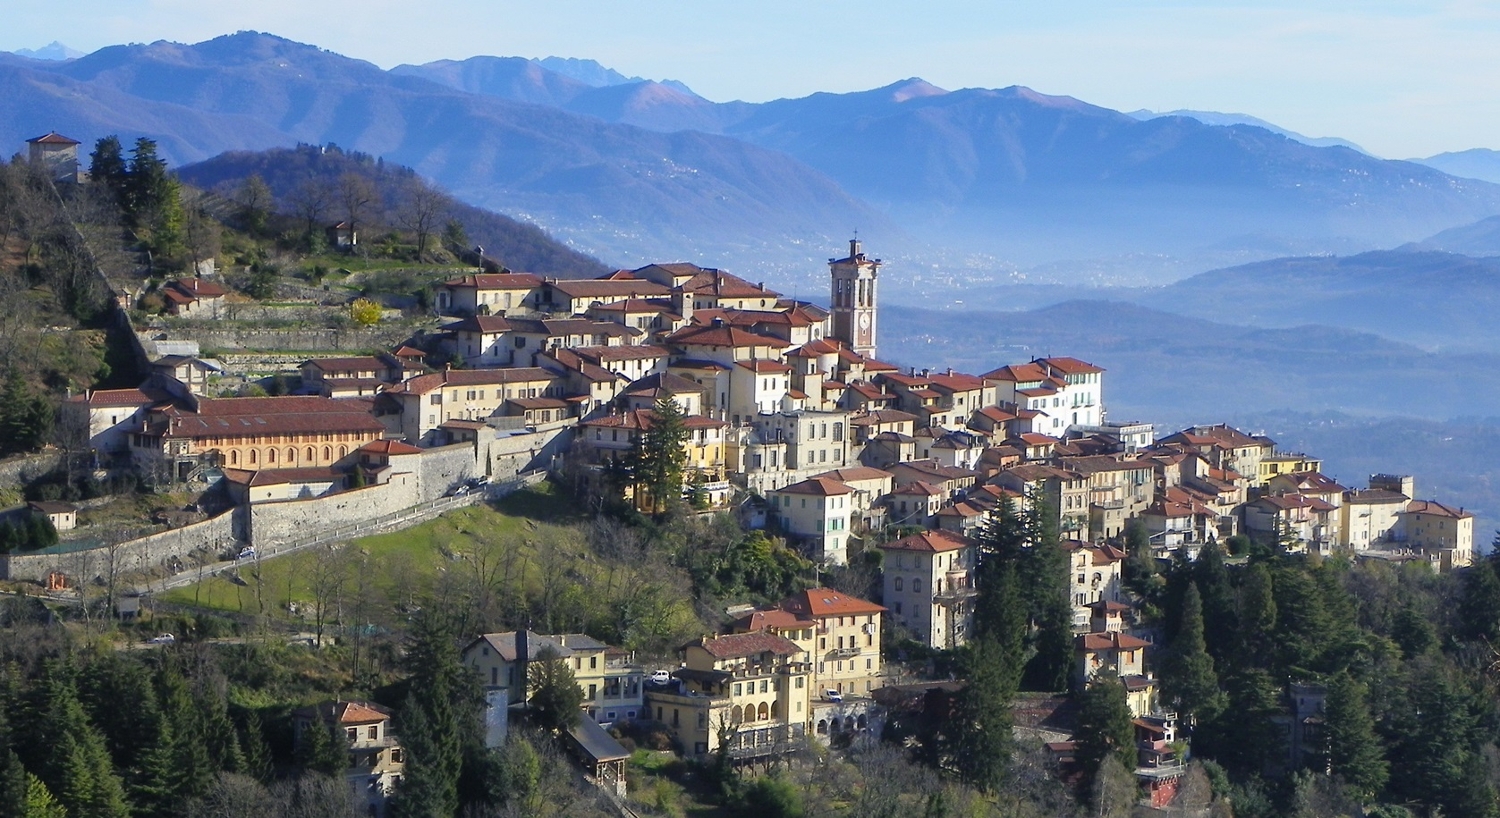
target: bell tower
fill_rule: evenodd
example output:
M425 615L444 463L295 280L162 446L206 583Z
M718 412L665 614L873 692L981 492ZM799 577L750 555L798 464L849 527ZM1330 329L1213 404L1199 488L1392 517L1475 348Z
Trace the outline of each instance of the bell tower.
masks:
M860 241L856 238L850 241L849 257L841 259L830 259L832 331L833 337L844 342L856 352L867 357L874 357L876 350L876 327L877 311L876 286L881 260L867 258L863 252Z

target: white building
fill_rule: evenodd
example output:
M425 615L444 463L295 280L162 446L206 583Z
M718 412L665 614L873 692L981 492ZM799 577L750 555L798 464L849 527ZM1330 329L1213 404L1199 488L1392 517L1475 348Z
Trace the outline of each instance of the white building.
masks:
M839 481L820 477L813 477L770 492L767 499L784 532L805 542L812 558L830 564L846 563L851 517L855 510L854 489Z
M953 649L965 643L972 628L973 600L976 593L973 578L977 549L975 540L947 531L925 531L879 546L884 553L884 602L896 625L904 635L936 649Z
M1104 410L1102 376L1105 370L1083 361L1069 357L1037 358L1029 363L1002 367L982 376L986 382L996 386L996 401L1002 406L1013 405L1019 409L1043 412L1048 416L1042 427L1033 430L1058 437L1073 427L1099 427L1104 421Z

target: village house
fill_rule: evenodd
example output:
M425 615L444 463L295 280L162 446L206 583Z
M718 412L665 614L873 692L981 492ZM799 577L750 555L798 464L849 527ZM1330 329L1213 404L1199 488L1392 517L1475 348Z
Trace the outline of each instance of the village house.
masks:
M174 279L163 285L160 291L169 313L180 318L207 319L217 319L222 317L227 289L220 285L197 277Z
M316 358L303 362L299 368L301 372L303 392L333 398L372 396L387 387L402 380L405 369L398 360L374 356Z
M883 470L860 466L855 466L829 471L815 476L828 478L842 483L853 489L851 527L855 530L872 530L886 520L885 509L879 503L893 489L893 475Z
M1120 604L1124 596L1122 570L1126 555L1120 550L1108 544L1090 544L1074 540L1062 541L1062 549L1069 554L1070 568L1070 584L1069 595L1073 610L1073 627L1075 631L1087 629L1093 616L1093 606L1099 603Z
M623 277L616 274L600 279L574 279L566 280L546 279L535 304L538 310L564 316L582 315L596 304L607 304L632 299L655 299L668 297L672 294L670 289L652 281L636 278L627 273Z
M381 392L375 399L375 416L381 420L388 434L418 445L433 445L439 437L438 430L443 423L453 419L482 420L497 414L508 400L515 398L566 397L562 379L558 374L538 366L500 369L447 370L412 377Z
M1438 570L1445 571L1473 564L1473 514L1435 501L1412 500L1407 506L1396 529L1394 540L1404 547L1422 553Z
M799 592L777 603L780 609L817 624L812 633L799 643L810 657L815 691L831 691L848 696L868 696L881 682L883 671L881 640L882 636L882 617L887 608L828 588L815 588Z
M927 531L879 545L884 554L883 597L886 607L902 635L939 650L952 650L966 643L972 628L973 604L977 591L973 576L977 563L977 544L973 539L945 531Z
M1346 491L1340 505L1340 531L1337 544L1357 552L1384 547L1396 537L1396 530L1412 498L1400 489L1383 488L1378 476L1372 476L1370 489ZM1407 491L1413 490L1410 480L1396 483Z
M581 708L590 720L606 726L619 721L631 721L641 717L644 706L644 671L633 661L633 654L607 645L583 634L540 635L529 631L518 643L518 631L481 634L464 647L461 654L463 663L475 671L486 691L504 691L507 703L518 704L530 698L530 678L525 669L548 649L571 670L583 697Z
M1251 436L1224 424L1196 426L1162 438L1158 442L1158 448L1173 447L1194 451L1202 455L1216 468L1229 469L1246 476L1257 477L1261 474L1260 464L1265 459L1274 455L1274 441L1265 437Z
M349 763L344 775L356 802L362 806L362 812L380 818L388 815L388 801L402 783L405 766L405 750L391 728L392 714L390 710L371 702L335 700L297 709L293 713L294 743L299 745L307 739L308 731L315 729L334 731L347 744Z
M767 493L771 513L782 531L803 544L812 559L832 565L841 565L847 562L847 553L851 531L851 523L855 510L854 500L855 490L842 482L824 477L813 477Z
M1103 419L1102 368L1074 358L1049 357L1035 359L1029 363L1002 367L980 376L985 382L995 386L995 403L1003 408L1013 407L1046 413L1045 423L1033 425L1031 430L1057 436L1074 427L1098 427Z
M150 383L178 392L202 396L208 395L225 373L223 367L216 362L186 355L166 355L150 363ZM180 389L171 385L171 381L180 384Z
M1310 550L1325 554L1331 552L1339 529L1338 508L1321 499L1297 494L1280 494L1263 496L1245 505L1243 513L1247 534L1266 544L1282 543L1293 551Z
M26 504L29 515L45 518L55 531L62 532L72 530L77 527L77 507L65 502L51 501L31 501Z
M439 314L468 316L479 315L506 316L523 316L537 310L537 301L543 286L542 278L526 273L500 273L496 274L471 274L448 280L436 285L436 307Z
M585 462L594 465L623 462L634 449L640 435L651 428L658 417L654 409L633 409L614 414L591 418L580 422L576 441ZM685 469L700 473L708 483L712 503L719 504L726 499L728 490L725 455L725 436L729 424L701 415L687 415L683 420L688 436L683 445L686 453Z
M91 390L72 396L63 402L60 411L64 427L86 432L89 446L100 457L130 454L131 434L143 423L149 409L170 404L174 396L155 388L144 387L135 389Z
M806 738L812 682L807 651L797 643L775 633L766 630L700 638L680 648L682 667L672 673L674 685L664 689L648 689L644 701L652 717L671 731L689 757L703 761L727 740L730 759L741 761L784 754L801 748Z
M214 466L253 470L266 469L346 466L352 451L384 435L385 427L370 414L367 404L311 396L201 399L193 406L166 405L151 408L131 436L132 456L149 468L167 464L176 479L186 479L195 467Z

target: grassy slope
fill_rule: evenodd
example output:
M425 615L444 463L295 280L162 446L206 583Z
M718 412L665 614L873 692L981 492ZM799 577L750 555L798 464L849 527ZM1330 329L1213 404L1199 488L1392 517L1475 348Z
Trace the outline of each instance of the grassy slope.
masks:
M429 586L452 561L456 551L477 545L504 548L519 547L523 556L530 556L528 581L534 579L536 546L540 542L580 556L587 548L575 526L567 500L544 483L536 489L510 496L496 506L478 505L453 512L407 530L357 539L344 549L368 555L371 580L377 590L392 599L401 596L402 585ZM267 611L277 618L292 621L285 606L289 600L305 605L313 600L312 577L319 554L311 550L261 563ZM254 566L247 563L239 572L248 584L242 586L220 577L210 577L199 583L174 589L163 596L166 601L224 611L251 613L257 612ZM348 567L352 582L356 574L353 566Z

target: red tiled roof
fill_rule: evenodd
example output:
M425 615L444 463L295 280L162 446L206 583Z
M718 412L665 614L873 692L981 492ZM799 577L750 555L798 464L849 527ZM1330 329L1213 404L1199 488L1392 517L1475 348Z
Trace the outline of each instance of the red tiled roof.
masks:
M1149 642L1127 634L1116 632L1086 633L1075 637L1075 649L1092 651L1105 650L1130 650L1144 648L1150 645Z
M368 443L361 447L357 451L373 454L388 455L399 455L420 454L423 450L413 445L397 440L382 439Z
M734 347L767 346L782 349L790 346L789 342L779 338L751 332L737 327L726 325L687 326L672 333L665 338L668 343L705 346Z
M136 388L132 389L92 390L71 397L67 401L77 403L85 403L91 407L141 407L170 401L172 396L154 389L146 390Z
M735 620L733 626L736 630L744 632L751 632L769 629L799 629L814 626L815 622L811 620L806 620L791 612L779 609L772 609L763 611L754 611Z
M853 493L852 488L840 481L824 477L813 477L774 491L779 493L790 494L801 494L823 496L833 496Z
M745 361L737 362L738 366L752 371L758 373L785 373L793 371L791 367L779 362L767 360L756 360L754 361Z
M635 409L619 415L614 415L582 421L579 425L587 427L618 428L634 430L649 429L655 421L656 415L654 411L649 409ZM725 422L699 415L692 415L684 417L684 424L688 429L707 428L722 428L729 425Z
M889 472L880 469L860 466L833 470L814 476L818 477L825 477L846 483L854 481L892 479L893 475Z
M28 143L37 144L64 145L76 145L83 144L78 141L62 135L54 131L42 136L27 140Z
M878 546L883 550L895 550L932 553L940 553L958 550L974 546L976 542L970 538L946 531L938 530L921 532Z
M446 329L463 332L476 332L493 334L506 332L512 329L512 322L503 315L476 315L448 325Z
M1450 506L1434 501L1413 500L1406 508L1407 513L1421 514L1458 519L1472 518L1474 515L1465 511L1462 507L1456 509Z
M770 652L779 655L794 655L803 651L795 642L780 636L763 630L749 633L725 635L700 639L696 644L717 659L741 658Z
M392 387L387 394L409 394L422 395L447 386L476 386L553 380L559 376L541 367L505 368L460 370L448 370L416 376Z
M897 488L891 493L895 495L938 496L947 494L945 491L925 481L915 481L904 486Z
M880 605L824 587L798 592L779 603L778 607L794 613L818 617L883 613L886 609Z
M612 279L585 279L583 280L564 280L547 282L547 285L573 298L663 296L670 295L671 289L649 281L633 279L626 280Z
M501 273L497 274L472 274L445 281L444 286L451 288L466 288L492 290L521 289L532 289L544 284L541 278L535 275L526 273Z

